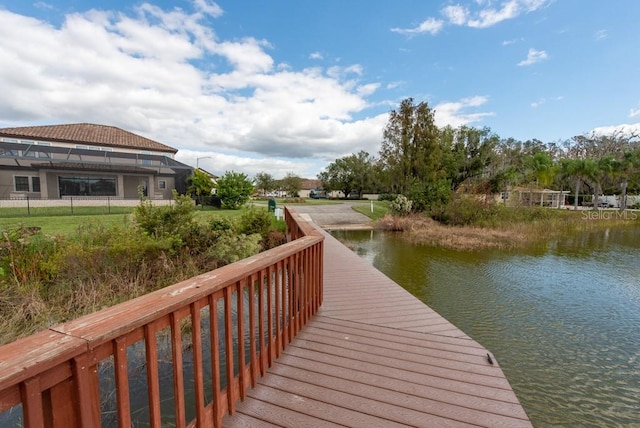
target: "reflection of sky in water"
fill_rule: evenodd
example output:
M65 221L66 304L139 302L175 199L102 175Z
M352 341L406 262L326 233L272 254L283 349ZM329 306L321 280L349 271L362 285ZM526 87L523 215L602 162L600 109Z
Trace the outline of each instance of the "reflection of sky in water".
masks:
M494 251L470 253L407 245L394 234L363 232L345 232L335 236L346 239L356 252L488 348L495 354L535 425L604 426L640 422L640 265L637 261L640 248L640 229L629 228L578 235L549 244L546 248L507 253Z

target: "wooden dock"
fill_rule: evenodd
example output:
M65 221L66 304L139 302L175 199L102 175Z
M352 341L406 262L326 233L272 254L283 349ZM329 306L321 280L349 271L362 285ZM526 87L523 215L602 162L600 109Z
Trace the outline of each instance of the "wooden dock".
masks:
M487 350L332 237L326 233L324 252L324 300L320 310L287 347L255 389L248 390L246 399L237 405L235 414L223 419L223 426L265 427L269 426L310 427L347 426L351 427L440 426L532 427L529 420L493 355ZM487 354L491 354L493 365L488 361Z

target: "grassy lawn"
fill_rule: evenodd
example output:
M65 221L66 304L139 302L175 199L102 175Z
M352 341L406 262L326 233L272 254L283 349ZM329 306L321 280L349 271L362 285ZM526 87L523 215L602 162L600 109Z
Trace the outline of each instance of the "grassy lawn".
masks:
M0 231L23 225L27 227L40 227L43 233L67 235L75 233L79 226L87 224L101 224L106 227L112 227L118 225L124 226L131 223L133 207L118 207L118 213L107 214L104 207L78 207L85 210L78 209L78 214L75 208L72 216L68 208L47 208L48 212L41 212L27 217L26 212L21 216L15 216L14 208L6 208L0 209ZM214 215L235 218L240 217L245 209L233 210L223 210L197 206L194 218L198 221L205 222Z
M131 214L96 214L92 215L63 215L43 216L23 217L19 218L15 217L6 218L4 216L0 218L0 230L10 229L18 226L22 224L26 227L40 227L43 233L68 235L73 233L77 230L79 226L91 223L98 223L108 227L127 224L130 220Z
M355 204L352 208L356 211L365 215L375 221L381 218L385 215L390 212L389 205L389 201L373 201L373 213L371 210L371 202L364 202L361 204Z

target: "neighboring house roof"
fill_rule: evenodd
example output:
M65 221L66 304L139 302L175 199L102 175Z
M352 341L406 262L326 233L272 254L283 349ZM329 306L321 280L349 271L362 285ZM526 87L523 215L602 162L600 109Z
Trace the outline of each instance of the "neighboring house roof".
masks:
M321 180L315 179L302 178L301 181L301 190L305 190L318 189L322 188Z
M33 139L55 142L61 142L91 145L98 145L143 150L150 150L177 154L177 149L113 126L84 123L78 124L54 125L9 128L0 128L1 137Z
M197 169L204 174L205 174L210 177L213 181L217 180L219 177L199 167Z

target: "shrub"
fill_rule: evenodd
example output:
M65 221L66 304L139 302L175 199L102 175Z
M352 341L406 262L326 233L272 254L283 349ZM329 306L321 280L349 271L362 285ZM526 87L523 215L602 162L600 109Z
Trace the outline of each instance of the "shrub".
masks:
M195 206L190 197L183 195L179 197L174 190L174 198L175 204L171 206L154 206L150 200L141 200L140 204L134 208L134 216L135 222L139 229L150 236L157 238L172 238L179 247L183 238L190 231L195 210Z
M262 239L261 244L262 250L265 251L286 243L286 234L281 231L276 230L272 230L267 233L267 235Z
M251 181L245 173L227 172L217 180L217 195L221 198L222 206L229 209L238 209L248 201L250 196L253 191L253 186Z
M230 218L217 215L211 217L208 225L210 229L216 236L224 233L236 231L235 230L236 227L234 223Z
M244 235L223 234L218 237L214 246L209 248L208 252L209 256L217 260L220 265L229 264L256 254L261 250L260 242L261 238L260 234Z
M245 210L238 220L238 224L237 228L239 232L246 235L259 234L263 239L267 235L271 227L273 215L266 210L262 209L250 208Z
M37 231L21 226L2 232L2 243L0 243L0 276L5 284L9 281L23 289L37 287L50 279L53 274L52 267L50 260L56 253L61 239L47 236Z
M379 194L378 199L380 201L393 201L398 195L390 193L381 193L383 194Z
M412 209L413 202L403 195L398 195L390 204L390 208L392 212L397 215L404 216L408 215Z

